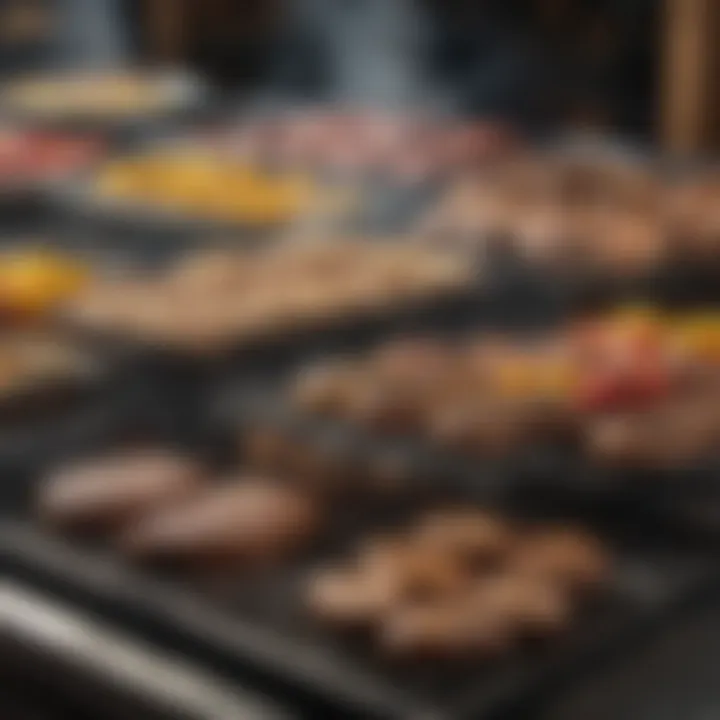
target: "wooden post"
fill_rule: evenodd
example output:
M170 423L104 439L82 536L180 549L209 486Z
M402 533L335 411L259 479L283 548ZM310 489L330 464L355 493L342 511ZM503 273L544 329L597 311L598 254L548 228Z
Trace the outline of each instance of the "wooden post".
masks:
M187 9L185 0L146 0L147 25L152 46L152 57L162 64L174 64L181 58L186 29L185 16Z
M713 10L714 0L665 0L662 27L661 112L660 133L664 149L674 154L691 154L707 148L713 141L712 118L715 104L711 87L716 59L713 34L716 16Z

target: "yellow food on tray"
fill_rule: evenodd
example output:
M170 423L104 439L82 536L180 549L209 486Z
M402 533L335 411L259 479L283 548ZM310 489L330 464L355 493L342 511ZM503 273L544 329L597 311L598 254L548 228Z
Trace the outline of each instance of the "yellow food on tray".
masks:
M98 179L98 191L102 197L173 210L185 216L240 222L253 225L273 224L287 222L307 211L318 208L321 197L317 184L305 174L295 173L271 174L237 162L199 153L172 153L114 162L105 168Z
M0 308L14 315L24 317L35 317L49 311L58 303L69 298L85 284L89 274L87 268L76 261L48 251L34 250L9 253L0 256Z
M711 312L703 313L699 312L689 314L680 321L676 321L671 328L672 336L676 348L684 353L713 364L720 362L720 312Z
M538 357L529 353L525 358L513 357L496 368L493 385L502 397L509 398L520 398L535 397L548 399L567 396L577 384L579 378L568 358Z
M610 316L609 325L616 339L633 339L647 350L654 348L664 348L678 358L689 358L705 363L720 364L720 311L711 309L680 313L675 315L662 312L656 308L648 307L626 308L619 310Z
M64 75L37 77L12 82L4 87L0 96L4 105L12 110L42 117L57 117L90 116L99 118L112 117L124 117L157 113L168 103L168 95L156 78L126 73Z

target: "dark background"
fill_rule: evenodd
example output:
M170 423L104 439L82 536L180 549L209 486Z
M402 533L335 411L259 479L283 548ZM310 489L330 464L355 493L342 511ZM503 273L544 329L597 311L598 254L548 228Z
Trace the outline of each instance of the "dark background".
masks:
M656 0L418 0L433 18L437 56L427 62L441 74L444 82L457 85L458 107L476 114L499 113L534 124L607 126L644 137L654 132L653 120L657 106L658 22L661 3ZM290 22L289 4L301 4L307 0L175 0L174 5L183 18L178 46L172 59L198 70L237 97L273 85L277 63L312 67L317 76L333 65L327 51L311 38L304 48L299 29ZM0 72L6 76L21 70L53 69L53 25L72 0L0 0ZM151 23L148 0L119 0L123 21L117 31L126 37L130 62L165 60ZM6 18L20 7L46 15L48 20L34 32L12 33ZM463 18L458 25L466 29L465 38L453 30L453 18ZM364 0L334 0L353 4ZM280 86L280 94L289 90Z

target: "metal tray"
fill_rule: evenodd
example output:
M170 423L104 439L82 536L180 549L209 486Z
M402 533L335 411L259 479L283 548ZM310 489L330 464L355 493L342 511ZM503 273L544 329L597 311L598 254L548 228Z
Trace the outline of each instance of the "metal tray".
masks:
M89 717L123 720L129 717L146 720L278 720L286 715L268 703L236 687L224 685L205 672L179 658L171 656L83 613L16 583L5 581L0 587L0 672L9 671L21 684L34 689L33 696L42 695L41 706L57 710L59 716L71 716L70 708Z
M577 506L621 504L642 522L651 518L663 526L699 537L720 537L720 461L717 456L703 457L691 465L676 468L654 469L605 467L589 462L578 449L562 444L527 444L522 451L492 458L442 447L419 435L403 434L383 434L342 419L312 415L292 407L286 395L287 374L244 377L238 374L218 385L211 411L206 412L211 433L225 445L227 451L242 459L243 439L255 432L268 432L288 442L289 451L305 448L311 453L309 462L321 472L326 459L332 469L346 467L349 472L359 471L372 481L385 482L404 491L442 486L491 500L509 497L551 497L560 502L568 501Z
M55 205L97 226L128 231L143 231L154 236L171 235L181 238L188 235L214 238L219 236L232 237L236 244L250 246L265 244L287 233L320 234L344 230L359 224L357 218L363 217L376 201L364 184L318 174L314 175L319 193L345 188L352 200L345 206L341 203L339 208L325 207L322 202L305 214L302 210L297 217L269 223L255 224L238 220L216 218L175 207L163 207L161 203L132 198L104 196L97 190L98 171L107 166L106 162L97 164L87 172L76 174L69 183L54 185L52 194ZM133 158L152 157L162 150L181 152L188 147L207 145L201 135L184 132L175 125L174 130L168 126L166 132L131 138L117 144L118 150L108 162ZM284 170L272 167L263 167L270 174Z
M358 349L401 332L467 323L478 315L496 313L490 306L494 292L485 288L479 275L475 281L451 290L408 299L394 306L367 313L332 318L288 331L263 333L239 342L233 342L213 353L193 353L134 338L86 329L59 318L57 326L91 351L115 367L121 368L129 382L138 381L162 391L164 403L175 408L176 414L201 420L220 380L226 376L239 373L246 377L280 373L295 366L307 357L325 353L337 347L354 347ZM149 265L161 266L169 259L178 255L178 247L172 247L167 253L157 252L145 261ZM539 307L534 303L532 310L537 313ZM508 322L512 321L511 313L507 313Z
M311 415L292 408L279 385L271 381L263 384L254 379L224 386L215 403L215 428L222 428L226 437L242 437L250 432L266 430L326 454L328 458L347 458L349 466L362 462L367 466L382 465L384 460L392 460L399 477L411 477L425 484L450 483L476 490L501 492L511 487L519 491L536 489L555 490L581 495L611 495L617 492L647 502L691 500L720 486L720 463L714 458L707 458L690 467L663 470L602 467L591 463L570 446L529 444L520 452L497 458L465 453L436 445L421 436L404 434L382 434L344 420Z
M670 257L658 266L638 276L618 277L590 269L581 273L572 264L565 268L544 267L526 259L513 258L518 270L551 295L563 295L566 309L573 311L588 307L628 301L652 302L674 309L720 304L717 279L720 274L720 263L708 263L706 258L698 262L683 258ZM581 131L547 139L536 146L536 150L551 156L588 162L609 160L647 168L657 176L671 182L705 171L717 169L718 158L702 160L695 158L688 160L662 156L646 144L622 137ZM423 241L433 246L463 249L471 256L486 255L485 246L493 253L493 238L462 238L458 232L447 237L426 237ZM415 216L422 210L429 210L426 202L423 207L418 207ZM438 196L433 196L438 202L443 199Z
M537 328L555 324L563 317L560 302L508 273L486 279L478 277L477 284L444 294L425 297L363 317L338 318L329 324L297 329L290 333L266 335L229 347L223 352L208 356L185 354L166 347L134 341L130 338L85 331L81 328L63 326L79 342L120 370L128 386L141 385L150 389L153 405L167 409L167 414L186 427L191 436L205 433L208 417L213 424L216 396L225 391L229 379L242 378L244 382L253 383L279 377L311 359L337 352L358 352L389 338L408 333L459 332L468 327Z
M490 664L452 663L399 666L383 660L360 643L343 640L310 621L301 610L300 591L308 570L343 555L361 536L403 523L420 509L463 497L448 486L417 492L396 502L371 497L338 509L325 536L307 556L276 569L249 576L233 576L210 586L187 577L138 569L101 546L84 545L46 533L32 520L29 503L36 473L7 475L0 490L1 503L12 517L0 523L0 566L14 577L88 609L124 628L141 628L146 637L230 676L251 676L261 683L281 683L284 694L349 717L466 719L484 717L514 707L593 668L595 663L627 648L637 638L699 595L720 587L720 577L710 548L699 549L667 533L657 534L615 511L608 520L594 509L580 520L597 528L615 550L618 565L607 594L564 635L542 647L528 648ZM563 509L548 510L533 501L530 508L517 504L505 508L521 515L544 519L566 517Z

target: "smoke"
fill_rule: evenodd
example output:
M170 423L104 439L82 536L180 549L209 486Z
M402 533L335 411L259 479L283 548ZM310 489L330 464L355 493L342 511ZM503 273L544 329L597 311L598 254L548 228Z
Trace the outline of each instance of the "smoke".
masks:
M328 49L329 81L328 95L343 105L376 106L391 108L414 108L440 105L440 94L434 86L426 69L426 61L431 48L432 29L430 21L418 0L299 0L303 4L301 21L317 35L317 40Z

